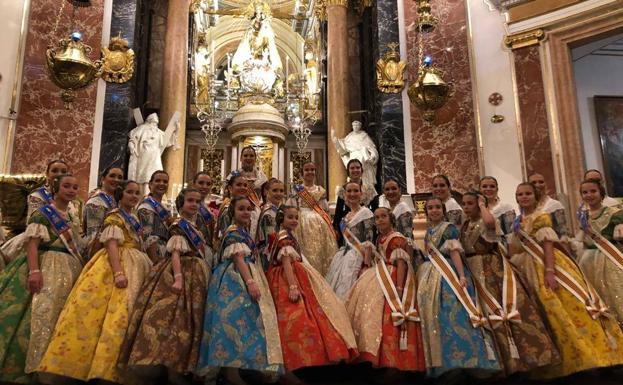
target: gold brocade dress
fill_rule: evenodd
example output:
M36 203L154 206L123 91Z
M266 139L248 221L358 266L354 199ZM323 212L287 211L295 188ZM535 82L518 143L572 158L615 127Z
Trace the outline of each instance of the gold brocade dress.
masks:
M597 248L595 244L589 236L581 233L584 249L578 260L579 264L589 281L593 285L612 312L617 317L619 324L623 325L623 269ZM623 250L623 245L620 240L623 240L623 211L618 208L612 207L603 207L596 217L590 219L590 225L595 232L600 234L619 250Z
M533 374L539 378L551 378L567 376L573 373L589 369L623 364L623 334L615 320L603 317L593 319L585 306L571 292L559 285L556 290L547 289L544 284L544 266L526 251L513 254L511 262L518 268L525 281L537 295L551 329L553 339L561 355L561 364L541 369ZM546 241L558 242L559 238L553 229L550 215L536 210L533 214L521 218L521 228L540 244ZM563 269L576 280L586 287L586 282L584 274L569 256L554 247L555 265ZM523 250L515 235L511 239L512 248Z
M100 240L103 244L112 239L118 240L119 259L128 282L127 288L117 288L114 284L113 272L110 265L107 248L99 250L84 268L71 293L59 318L51 341L40 365L39 371L82 380L100 379L112 382L121 383L125 382L125 378L117 368L117 362L120 350L128 325L133 306L142 285L150 270L152 264L148 256L141 251L140 235L123 218L118 210L114 210L106 217Z
M324 276L328 273L330 263L337 250L337 242L331 227L332 225L325 222L320 215L312 208L307 205L298 195L294 195L287 203L299 207L299 225L296 229L294 234L300 246L302 253L316 270ZM328 207L326 199L326 190L320 186L305 187L309 193L318 203L323 210L328 211Z

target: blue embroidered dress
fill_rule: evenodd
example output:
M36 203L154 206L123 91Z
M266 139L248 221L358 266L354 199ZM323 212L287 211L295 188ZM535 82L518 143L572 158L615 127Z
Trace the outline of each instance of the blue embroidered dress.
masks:
M477 369L481 371L500 371L501 367L498 360L493 339L489 332L484 327L473 327L468 314L449 284L433 264L429 255L418 271L418 291L417 300L420 312L427 370L430 376L438 376L453 369ZM435 246L456 272L449 253L454 250L463 251L459 239L460 233L456 226L448 222L443 222L428 230L425 239L426 244ZM467 283L467 290L473 302L477 304L474 285L470 274L465 264L464 272Z
M265 275L259 262L254 257L255 246L247 230L232 225L225 232L220 250L216 257L215 266L208 287L206 306L206 315L204 319L204 329L197 372L202 376L214 368L226 367L271 372L283 372L283 361L275 308ZM234 256L240 253L244 254L244 260L251 272L253 280L258 284L261 294L259 301L255 301L249 294L245 283L234 262Z

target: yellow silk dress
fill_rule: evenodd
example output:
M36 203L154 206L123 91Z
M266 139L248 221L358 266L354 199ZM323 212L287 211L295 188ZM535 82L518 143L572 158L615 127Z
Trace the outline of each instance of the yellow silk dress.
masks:
M123 218L118 211L114 210L106 217L100 240L103 244L112 239L117 239L119 246L119 259L128 282L127 288L117 288L114 284L113 272L109 263L108 252L106 248L99 250L84 268L71 293L60 316L47 350L40 364L39 371L73 378L84 381L99 379L119 383L127 382L126 376L117 369L117 362L121 346L125 336L133 306L144 280L147 276L152 264L147 255L142 252L139 235L135 231Z
M623 364L623 333L614 319L604 317L592 318L584 305L571 292L559 285L557 289L551 290L544 286L544 266L536 262L532 256L521 247L514 236L511 241L512 248L523 251L513 255L511 261L519 270L526 282L537 295L551 329L552 337L560 352L562 361L559 365L538 369L533 376L540 378L550 378L561 377L589 369ZM527 233L541 245L545 241L558 242L558 237L552 227L551 215L537 211L532 214L521 218L521 229ZM555 265L562 268L578 282L586 287L587 282L582 272L572 259L554 247Z

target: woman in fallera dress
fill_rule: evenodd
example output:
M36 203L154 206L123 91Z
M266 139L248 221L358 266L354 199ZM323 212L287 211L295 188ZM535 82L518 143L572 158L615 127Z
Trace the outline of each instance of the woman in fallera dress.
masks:
M142 250L142 231L139 221L131 212L141 198L140 186L131 180L118 185L114 195L119 207L106 216L99 239L105 247L97 252L85 266L69 296L60 315L47 350L40 364L39 371L86 381L96 379L119 383L126 381L124 374L117 367L117 362L132 310L140 289L152 266L150 259Z
M372 211L366 207L361 206L361 184L354 182L347 182L343 187L344 191L345 203L351 209L341 221L340 227L345 243L333 257L326 276L327 281L340 299L345 300L349 291L359 276L362 267L369 267L370 255L370 248L364 247L366 243L371 244L374 230L374 221Z
M294 232L302 253L313 267L323 276L327 274L331 259L337 250L337 237L333 227L331 218L328 213L329 210L326 191L322 186L315 185L316 166L312 161L303 165L303 184L296 186L292 196L288 199L288 205L295 206L299 209L299 223Z
M263 268L267 272L269 265L268 247L269 237L275 230L276 222L276 215L279 207L283 201L285 190L284 183L275 178L272 178L265 183L266 193L266 202L262 208L258 223L258 229L256 233L256 241Z
M46 349L59 314L82 268L84 258L80 255L81 243L78 218L74 218L68 211L69 203L77 197L78 185L75 177L68 175L62 175L55 178L50 186L50 192L53 196L53 201L41 207L30 216L28 226L24 234L25 251L12 261L0 275L0 382L29 383L35 381L31 373L36 371L42 356Z
M193 177L193 187L201 194L201 201L199 205L195 223L196 226L202 234L208 248L206 251L205 257L210 269L213 267L214 247L212 243L216 220L214 214L208 206L210 204L208 200L211 196L212 180L208 172L200 171Z
M463 220L463 211L459 203L451 196L451 185L448 177L444 175L440 174L433 177L432 182L432 192L434 196L441 198L441 199L445 206L445 220L460 228Z
M418 288L417 299L421 321L428 375L436 377L452 371L467 370L472 374L479 376L489 375L502 370L495 351L494 338L488 330L487 322L483 322L482 311L478 305L475 288L469 270L464 267L461 255L463 250L459 240L460 233L455 225L444 220L445 214L443 200L434 196L426 201L425 208L428 224L425 240L427 259L418 270Z
M168 188L169 180L169 174L162 170L158 170L152 174L149 183L150 194L140 204L137 211L138 218L143 229L144 246L147 254L154 264L165 258L166 254L166 245L169 238L169 226L173 218L170 212L163 204L162 199Z
M545 324L539 307L530 296L522 281L506 257L505 249L501 249L502 234L499 223L489 210L484 196L475 192L468 192L463 195L463 207L466 219L462 229L461 240L465 252L466 262L476 284L482 310L492 326L501 360L507 375L517 372L524 372L559 363L560 356Z
M623 243L623 211L617 206L606 207L603 203L605 195L605 188L597 180L584 180L579 187L583 203L579 213L579 220L582 231L579 235L579 241L582 242L578 262L588 280L592 284L618 320L619 324L623 325Z
M362 181L363 169L362 163L357 159L351 159L347 164L347 170L348 178L347 182L353 182L358 183L361 187L362 192L361 197L361 204L372 210L378 207L378 202L377 193L374 186L370 186L364 185ZM343 217L351 210L345 201L344 190L343 186L339 186L337 193L337 198L334 217L333 218L333 225L337 235L340 237L339 241L339 245L343 245L343 240L341 237L340 226Z
M247 184L246 180L239 172L234 170L229 176L226 182L226 194L227 196L223 201L219 209L218 217L216 223L214 234L213 248L217 250L226 231L232 223L229 207L233 199L237 197L242 197L246 196L247 190Z
M117 207L117 202L115 201L114 194L116 189L123 179L123 171L118 167L109 167L103 171L100 182L102 186L91 195L84 206L83 219L84 233L87 243L94 241L99 231L102 230L102 225L108 213Z
M379 206L389 208L395 219L395 225L394 230L400 233L412 243L414 238L413 233L413 224L414 214L409 205L401 200L402 196L402 191L397 181L391 179L386 181L383 186L383 194L379 199Z
M506 202L502 202L499 197L498 194L499 189L497 179L491 176L485 176L480 179L479 186L479 190L487 200L487 208L494 218L498 220L503 234L506 235L513 233L513 224L516 214L512 205Z
M588 369L619 365L623 363L623 334L617 322L605 310L606 308L598 294L572 259L561 250L560 241L552 226L551 216L537 209L539 197L534 185L527 182L517 185L516 198L522 212L516 219L510 245L511 261L519 270L525 281L537 295L551 329L552 337L560 352L562 361L559 365L540 369L534 373L535 377L544 378L560 377Z
M232 200L228 210L233 223L225 232L208 287L207 299L199 361L197 371L199 375L206 375L223 367L226 380L237 385L245 384L239 373L239 369L243 369L274 373L283 373L283 360L274 303L262 268L257 258L257 251L248 229L254 206L246 197L237 197Z
M349 319L343 304L333 292L322 276L307 262L303 261L298 243L293 235L298 223L298 209L292 206L281 206L277 214L276 221L277 232L272 234L270 245L270 266L267 277L276 309L284 361L286 370L291 371L306 367L328 365L351 360L357 355L357 347Z
M201 202L201 195L197 190L189 188L181 191L176 200L176 207L181 216L173 222L170 228L171 237L167 244L167 258L154 266L145 282L137 299L119 359L119 364L136 372L151 376L151 380L158 381L157 375L162 375L157 368L166 368L171 376L186 375L195 371L198 359L201 340L209 271L205 260L206 244L202 234L193 222Z
M261 188L264 183L268 181L267 177L257 165L257 154L255 150L252 146L246 146L241 151L241 168L239 171L241 175L246 179L246 195L254 206L254 211L251 217L250 232L254 240L256 236L257 225L262 207Z
M375 225L378 231L376 262L372 267L364 271L349 294L346 305L354 330L360 352L360 361L369 362L375 367L397 369L403 371L425 371L426 369L416 296L416 279L408 249L408 241L403 235L394 230L395 219L389 208L379 207L374 212Z

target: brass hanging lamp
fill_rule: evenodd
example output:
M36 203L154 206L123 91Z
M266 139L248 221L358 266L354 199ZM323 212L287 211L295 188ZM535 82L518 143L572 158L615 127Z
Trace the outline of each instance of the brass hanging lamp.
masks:
M91 47L83 43L81 33L73 30L68 38L61 38L55 45L51 43L46 52L46 67L50 80L61 89L61 97L64 102L66 110L70 108L75 97L75 91L85 87L101 75L102 68L102 64L101 60L92 61L89 56L92 50ZM52 33L52 39L56 34L60 20L64 10L66 2L64 0L61 4ZM72 22L72 30L75 17L75 12L78 2L82 6L90 6L90 1L68 0L73 5Z
M416 81L408 88L408 95L412 103L423 112L423 117L425 121L430 122L434 121L435 111L442 107L446 104L452 93L451 86L443 80L443 71L435 67L431 56L424 56L424 35L433 32L438 24L438 20L431 13L430 0L417 0L417 9L418 53L417 57L418 65L418 71Z

